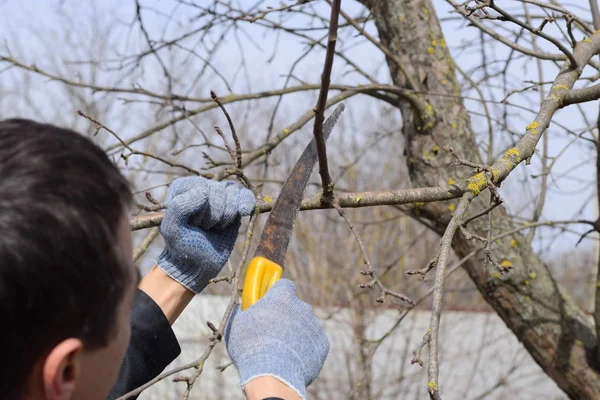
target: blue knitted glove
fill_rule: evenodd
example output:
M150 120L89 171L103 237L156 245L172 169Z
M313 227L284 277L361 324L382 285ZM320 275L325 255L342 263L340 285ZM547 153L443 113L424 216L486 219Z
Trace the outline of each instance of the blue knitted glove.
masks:
M163 271L184 286L196 293L200 293L208 284L210 279L216 277L230 256L236 240L242 217L251 214L255 206L255 198L251 191L233 182L218 182L199 177L186 177L175 180L169 188L166 199L167 209L159 230L165 241L165 248L158 259L157 264Z
M228 352L239 372L242 388L250 381L261 376L271 376L278 379L296 391L302 399L306 399L306 388L318 375L326 359L329 349L329 342L319 321L314 314L310 305L297 298L293 281L281 279L257 302L243 312L239 307L234 310L229 320L224 333Z

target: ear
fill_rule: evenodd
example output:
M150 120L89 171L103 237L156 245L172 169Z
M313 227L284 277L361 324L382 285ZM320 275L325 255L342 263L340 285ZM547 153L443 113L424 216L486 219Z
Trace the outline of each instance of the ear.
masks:
M54 347L47 356L43 365L43 381L46 398L50 400L66 400L70 399L75 391L77 381L80 374L80 367L83 344L81 340L73 338L69 338L61 342Z

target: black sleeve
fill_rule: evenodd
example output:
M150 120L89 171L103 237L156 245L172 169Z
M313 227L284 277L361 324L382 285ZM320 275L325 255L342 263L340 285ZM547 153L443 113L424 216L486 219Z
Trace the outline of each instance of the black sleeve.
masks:
M181 350L170 324L159 306L146 294L138 289L132 310L131 323L131 340L128 348L117 380L108 398L114 399L125 394L149 381L158 375L180 354ZM130 399L138 398L135 396Z

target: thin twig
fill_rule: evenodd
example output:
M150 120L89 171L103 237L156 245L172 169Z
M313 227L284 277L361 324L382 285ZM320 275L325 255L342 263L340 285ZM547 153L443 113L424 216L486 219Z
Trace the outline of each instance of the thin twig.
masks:
M131 153L127 155L121 154L121 158L123 158L126 163L130 155L139 155L151 158L173 167L181 168L195 175L203 176L205 175L200 173L200 172L183 165L171 162L153 154L146 152L136 150L130 147L128 143L123 140L113 131L109 128L104 125L93 118L87 115L80 110L77 110L77 114L87 119L96 125L96 133L101 129L105 130L111 134L120 142L122 146Z
M355 237L361 251L363 257L363 261L367 268L366 270L361 271L361 275L367 275L371 277L371 281L360 285L361 288L371 288L376 285L381 290L381 296L375 300L380 303L385 303L385 299L386 295L389 295L407 303L414 307L415 303L407 296L401 293L393 291L387 288L380 280L370 261L363 241L357 230L355 228L350 220L345 214L344 210L340 206L334 202L333 205L338 213L345 221Z
M326 143L323 134L323 124L325 119L324 115L330 83L330 79L333 63L337 38L338 21L341 4L341 0L334 0L331 6L331 10L328 39L325 61L321 78L321 86L318 98L317 103L314 109L315 117L313 132L316 142L319 161L319 172L321 176L323 189L323 200L331 202L333 199L333 183L329 171L327 161Z
M210 92L211 97L218 105L221 109L225 115L229 124L234 142L236 147L235 157L233 159L236 163L236 167L241 170L243 165L242 160L242 152L240 143L235 127L231 118L229 114L224 106L222 102L212 89Z
M439 329L442 307L445 272L453 238L469 205L474 197L471 192L467 192L461 199L453 216L449 223L443 236L442 236L435 277L432 310L431 318L428 331L423 338L428 338L429 352L428 375L428 391L432 399L440 399L439 390L439 353L438 349Z
M158 228L155 227L151 229L138 247L134 249L133 258L134 262L137 262L140 258L147 250L159 233Z

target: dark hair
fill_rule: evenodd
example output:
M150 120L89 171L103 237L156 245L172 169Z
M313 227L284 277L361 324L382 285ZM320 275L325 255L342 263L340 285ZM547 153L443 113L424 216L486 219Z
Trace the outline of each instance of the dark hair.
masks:
M13 119L0 122L0 325L0 352L3 366L0 375L0 392L3 398L18 398L25 390L34 362L62 340L71 337L80 338L89 350L105 346L115 331L117 309L131 280L131 254L124 255L119 252L117 234L119 224L130 204L132 195L128 183L104 152L88 139L72 131L27 120Z

